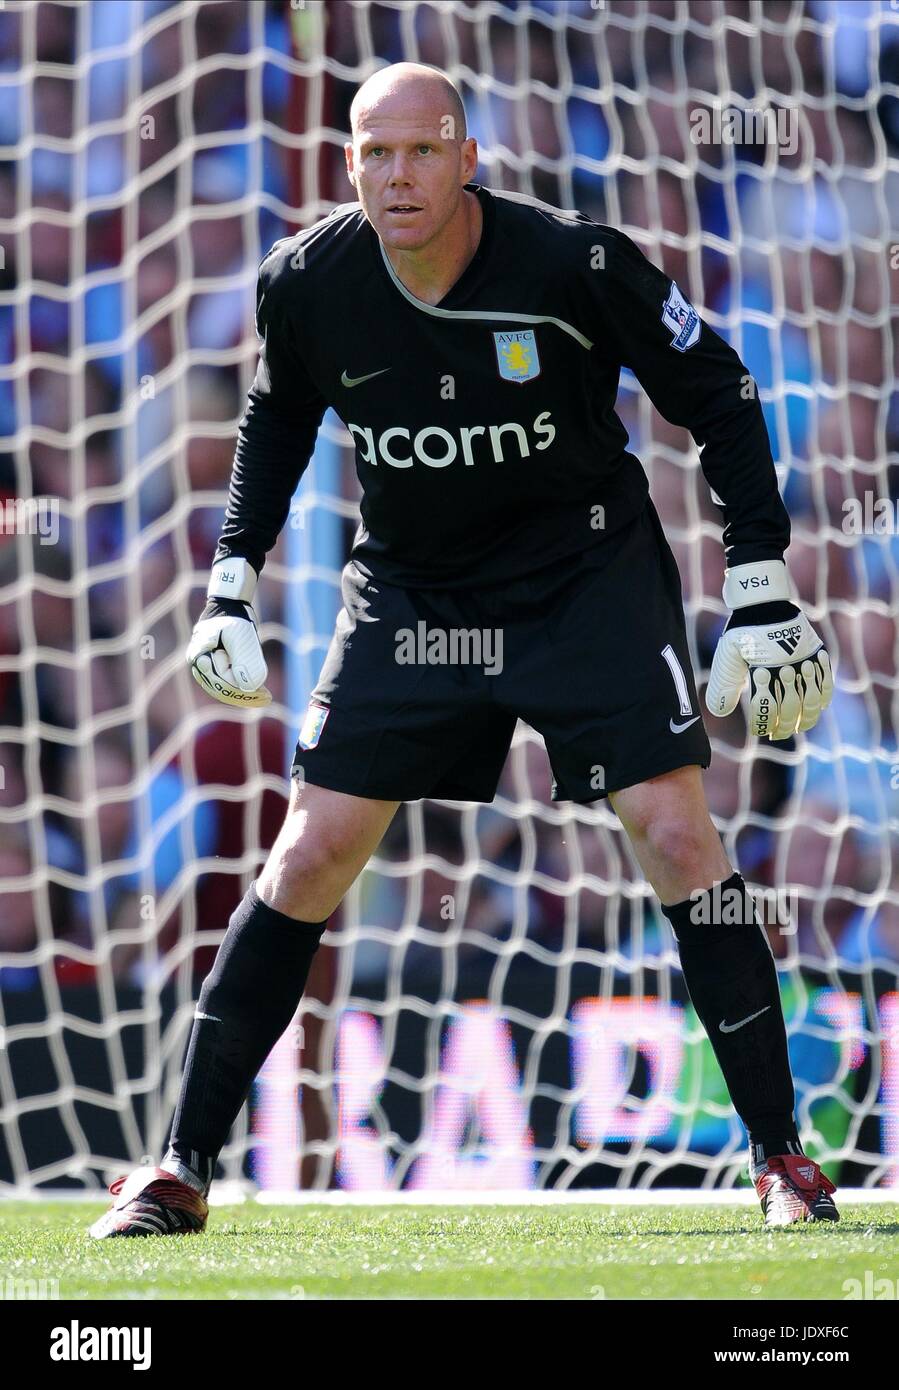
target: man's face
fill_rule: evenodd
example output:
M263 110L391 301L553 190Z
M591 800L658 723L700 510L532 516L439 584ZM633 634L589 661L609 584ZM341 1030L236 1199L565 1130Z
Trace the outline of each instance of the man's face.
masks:
M471 138L461 142L444 138L440 118L394 118L374 112L361 120L353 142L345 146L347 167L364 212L386 247L398 250L419 250L440 234L457 209L463 185L469 182L477 166L476 142Z

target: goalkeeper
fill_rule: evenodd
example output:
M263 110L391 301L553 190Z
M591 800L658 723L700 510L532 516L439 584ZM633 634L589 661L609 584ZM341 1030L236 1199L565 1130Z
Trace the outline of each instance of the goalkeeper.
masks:
M355 441L362 519L342 582L343 610L301 729L288 814L261 874L237 908L199 999L168 1150L159 1168L142 1168L114 1186L115 1204L91 1229L99 1237L202 1230L216 1158L267 1055L294 1015L326 921L376 848L401 802L425 797L491 802L519 716L543 734L554 775L553 798L585 803L608 797L673 928L687 987L750 1141L750 1169L768 1225L837 1218L830 1182L801 1150L775 964L742 879L728 861L707 809L700 772L711 760L688 652L679 576L639 462L614 411L621 367L630 367L663 416L691 431L723 522L728 620L714 658L705 702L714 716L732 712L748 679L751 734L780 740L810 728L833 694L825 645L793 601L783 556L790 539L760 406L737 354L701 320L682 292L622 233L528 197L488 190L472 181L479 159L457 89L437 70L405 62L380 70L355 95L346 170L358 198L300 234L278 242L259 267L256 324L263 346L240 428L225 522L188 656L194 676L216 700L252 708L270 700L253 606L257 578L283 524L327 406L339 413ZM481 637L502 660L433 660L409 654L408 634L424 633L452 652L454 636Z

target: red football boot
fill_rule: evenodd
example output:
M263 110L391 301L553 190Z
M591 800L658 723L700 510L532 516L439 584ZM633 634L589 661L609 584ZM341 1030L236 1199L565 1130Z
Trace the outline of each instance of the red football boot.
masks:
M185 1234L201 1232L205 1228L209 1207L202 1194L170 1173L158 1167L143 1166L134 1171L129 1177L116 1180L108 1190L117 1199L107 1212L94 1223L89 1232L91 1237L98 1238Z
M769 1158L751 1174L761 1203L767 1227L781 1227L804 1221L839 1221L839 1214L831 1195L836 1189L834 1184L821 1172L819 1165L805 1155L784 1154Z

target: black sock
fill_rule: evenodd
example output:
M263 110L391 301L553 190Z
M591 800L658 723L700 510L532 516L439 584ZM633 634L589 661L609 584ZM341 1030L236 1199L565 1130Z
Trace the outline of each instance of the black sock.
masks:
M795 1099L775 961L742 876L737 874L687 901L661 908L674 929L686 986L693 1004L709 1038L735 1108L749 1133L752 1166L756 1167L774 1154L802 1153L793 1116Z
M166 1165L182 1164L198 1176L205 1192L211 1182L215 1161L263 1063L293 1018L326 922L313 924L296 921L263 903L252 885L233 915L211 970L202 987L188 1048L179 1101L175 1113Z

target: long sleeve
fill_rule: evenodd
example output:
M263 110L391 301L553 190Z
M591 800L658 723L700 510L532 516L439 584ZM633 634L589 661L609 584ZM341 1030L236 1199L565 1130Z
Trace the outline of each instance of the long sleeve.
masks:
M327 404L313 383L299 355L284 303L285 276L289 264L281 254L273 253L261 264L257 287L256 330L262 340L257 371L239 427L224 523L214 560L240 556L246 558L258 574L285 523L296 487L308 464Z
M623 234L605 229L606 266L592 272L601 304L604 337L622 365L629 366L664 419L688 429L699 447L702 470L724 519L723 538L728 567L752 561L781 558L790 541L790 520L781 499L763 414L750 374L735 351L697 315L672 281L645 257L636 245Z

